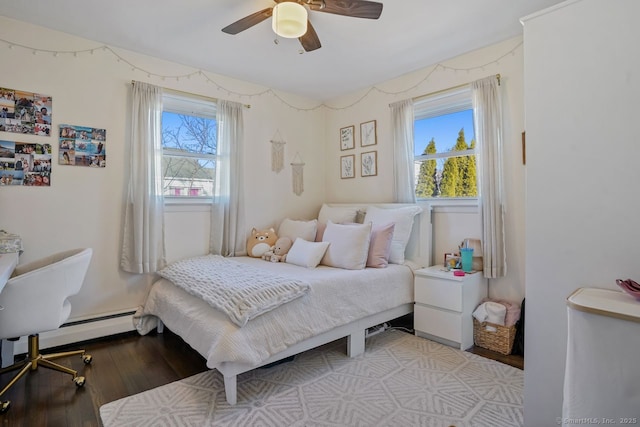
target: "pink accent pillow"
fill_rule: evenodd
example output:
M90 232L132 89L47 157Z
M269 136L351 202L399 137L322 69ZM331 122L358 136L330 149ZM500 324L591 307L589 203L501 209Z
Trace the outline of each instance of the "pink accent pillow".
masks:
M327 225L326 223L318 223L317 226L316 236L315 241L318 242L322 242L323 240L324 233Z
M391 246L395 227L395 223L388 223L386 224L378 225L372 227L369 251L366 266L376 268L384 268L388 266L388 262L391 251Z

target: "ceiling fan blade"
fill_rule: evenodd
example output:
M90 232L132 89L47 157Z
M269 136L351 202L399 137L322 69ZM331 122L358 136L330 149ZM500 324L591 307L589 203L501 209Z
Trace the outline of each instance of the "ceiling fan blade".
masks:
M272 16L272 12L273 8L267 8L260 11L247 16L233 23L222 29L223 32L234 35L239 33L265 20Z
M314 4L317 2L310 2L309 6L312 10L346 16L370 19L378 19L382 12L383 4L378 2L363 0L323 0L324 6Z
M307 27L307 32L302 36L298 38L300 42L306 52L310 52L318 49L322 46L315 30L311 23L308 20Z

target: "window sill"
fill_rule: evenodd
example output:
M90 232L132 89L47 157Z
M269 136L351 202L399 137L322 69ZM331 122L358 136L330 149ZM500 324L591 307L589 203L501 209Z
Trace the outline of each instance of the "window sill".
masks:
M205 198L183 197L179 198L173 197L165 197L164 202L165 211L169 212L192 211L208 211L211 209L212 199L210 198Z
M448 199L419 199L418 204L429 207L433 213L479 213L479 198L450 198Z

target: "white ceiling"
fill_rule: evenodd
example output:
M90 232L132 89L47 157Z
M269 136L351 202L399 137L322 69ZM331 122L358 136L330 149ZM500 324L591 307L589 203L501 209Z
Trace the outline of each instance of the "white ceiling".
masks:
M76 35L118 48L122 48L190 66L198 69L232 77L319 100L325 100L376 84L459 55L522 34L519 18L560 2L560 0L386 0L379 20L360 19L312 11L309 15L323 48L300 55L301 47L297 39L281 39L275 45L270 19L236 35L224 34L221 29L240 18L276 4L270 0L22 0L0 1L0 15Z

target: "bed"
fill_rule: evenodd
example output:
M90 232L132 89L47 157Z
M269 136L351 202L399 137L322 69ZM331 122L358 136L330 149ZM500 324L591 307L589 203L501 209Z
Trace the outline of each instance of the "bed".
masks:
M269 364L340 338L347 337L347 353L351 358L364 352L366 329L413 312L413 269L429 264L429 247L420 243L430 241L430 212L423 209L415 215L404 250L403 264L391 263L385 268L367 268L356 270L319 265L315 268L307 268L287 263L271 263L258 258L236 257L230 260L249 269L260 269L266 273L299 280L309 287L309 292L264 313L242 324L232 321L228 315L214 308L204 300L163 278L154 283L144 304L135 315L136 327L142 335L156 328L160 333L165 325L204 357L209 368L218 370L223 375L227 402L233 406L238 401L237 376L252 369ZM416 206L405 204L379 204L373 205L331 204L326 206L334 211L349 208L363 212L367 209L383 209L387 212L394 212Z

